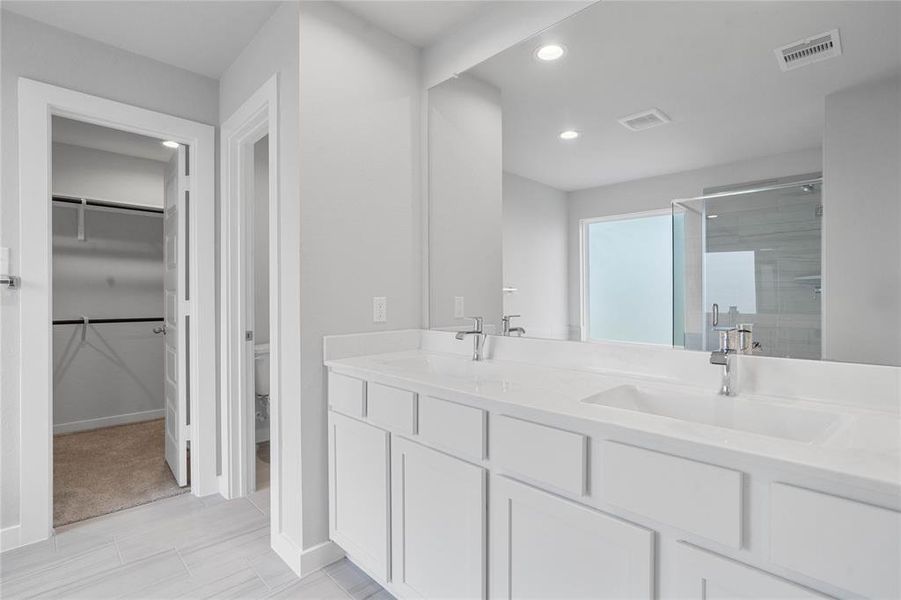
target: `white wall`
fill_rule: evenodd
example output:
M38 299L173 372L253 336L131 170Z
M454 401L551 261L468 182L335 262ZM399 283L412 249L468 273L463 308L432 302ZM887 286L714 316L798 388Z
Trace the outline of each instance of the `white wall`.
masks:
M79 431L165 417L163 393L163 371L164 349L162 336L151 333L152 327L160 323L91 324L86 334L85 341L81 341L81 326L73 325L54 326L53 337L54 390L53 407L54 433Z
M163 317L163 220L161 214L87 209L84 216L85 240L78 240L78 210L74 205L56 204L53 208L53 319L139 317ZM151 330L161 322L92 324L84 332L81 325L53 325L53 423L55 432L74 431L164 417L164 338ZM110 199L127 200L129 192L143 183L155 188L153 175L125 160L127 172L119 172L110 157L129 158L100 151L99 161L92 162L84 178L86 195L101 188L110 191ZM68 155L58 155L54 145L53 191L62 194L56 167L61 164L69 165ZM155 183L162 189L165 174L161 167L156 173ZM68 146L77 156L83 148ZM64 179L77 172L67 168ZM152 166L163 164L144 160Z
M163 207L165 163L72 145L54 142L52 148L53 194L155 207Z
M824 142L823 231L823 358L833 360L901 365L901 234L901 81L895 77L857 87L827 96Z
M518 288L515 293L503 295L504 314L519 314L523 317L514 323L525 327L528 336L558 339L569 339L567 304L567 193L514 174L504 172L503 178L503 285Z
M283 451L282 464L287 466L280 472L279 491L282 509L280 531L300 548L303 535L301 504L301 473L297 465L300 455L301 353L300 304L300 278L301 242L300 238L301 208L299 192L299 3L290 2L280 6L220 78L219 93L219 113L224 121L261 86L276 73L278 78L278 182L280 210L279 282L280 286L279 343L281 366L278 382L272 381L270 385L274 391L277 384L281 405L281 420Z
M268 146L269 140L268 134L255 144L253 149L254 171L254 239L253 243L254 275L254 336L255 344L266 344L270 342L269 295L269 234L268 230L269 206L269 150Z
M18 271L19 225L17 135L17 78L26 77L209 124L218 123L217 99L218 86L216 81L142 57L2 11L2 48L0 52L0 89L2 135L0 139L0 246L11 248L11 271L27 279L28 275ZM0 295L0 369L3 375L0 385L0 419L2 430L0 445L0 528L15 526L19 520L19 410L20 402L31 400L18 380L20 331L18 297L15 292L3 291Z
M282 510L281 532L300 549L309 549L328 539L326 406L322 360L322 339L324 334L416 327L421 319L419 156L419 104L418 51L333 5L322 3L284 3L220 79L220 112L225 119L275 72L279 78L279 136L281 359L280 389L283 466L279 482ZM371 297L388 297L388 323L371 323Z
M430 327L461 329L472 324L455 317L455 297L464 297L464 315L484 317L487 332L500 326L502 307L501 289L503 285L501 225L502 221L502 113L500 92L497 88L465 74L429 90L428 151L429 173L429 263Z
M302 324L302 420L282 425L301 432L303 489L303 548L309 548L328 539L326 394L323 383L322 349L323 335L416 327L421 323L420 112L419 50L371 26L332 3L302 3L301 8L300 182L302 251L300 270L303 281L300 304ZM388 301L388 323L372 323L372 296L385 296Z
M699 196L705 188L822 171L822 151L818 148L755 159L605 186L576 191L569 194L568 240L569 321L572 329L578 330L580 322L580 284L579 223L581 219L650 211L670 208L672 200Z

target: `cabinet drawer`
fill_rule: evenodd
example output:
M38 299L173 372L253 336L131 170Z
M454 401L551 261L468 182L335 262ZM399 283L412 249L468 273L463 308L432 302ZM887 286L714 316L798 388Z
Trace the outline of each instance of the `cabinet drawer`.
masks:
M543 483L573 495L584 495L587 491L587 438L583 435L505 416L492 416L490 428L491 433L490 448L492 465L509 473L520 475L539 483Z
M773 563L860 595L875 598L901 598L901 550L901 513L822 493L782 484L772 484L770 490L770 557Z
M609 441L601 445L600 471L600 495L608 503L737 549L741 547L742 517L742 474L737 471Z
M365 385L362 380L330 372L328 378L328 399L329 405L332 410L358 418L362 418L365 414Z
M400 433L413 434L416 429L416 393L375 383L369 383L367 387L367 417L372 423Z
M423 395L419 402L418 432L422 441L440 447L469 458L480 460L486 457L486 414L483 410Z
M753 567L682 542L675 544L676 575L678 588L672 596L689 600L718 600L761 599L811 600L829 598L814 591Z

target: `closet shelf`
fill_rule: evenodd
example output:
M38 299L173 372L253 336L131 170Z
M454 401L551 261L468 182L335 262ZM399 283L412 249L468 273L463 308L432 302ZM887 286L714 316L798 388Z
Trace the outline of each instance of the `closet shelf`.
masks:
M95 207L122 210L163 215L165 209L149 206L141 206L124 203L100 200L76 198L76 197L54 195L52 198L53 202L68 204L79 206L83 204L88 207Z
M83 325L86 321L90 324L119 323L155 322L160 322L164 321L164 317L138 317L134 318L110 318L86 319L82 318L72 319L63 319L53 320L53 325Z

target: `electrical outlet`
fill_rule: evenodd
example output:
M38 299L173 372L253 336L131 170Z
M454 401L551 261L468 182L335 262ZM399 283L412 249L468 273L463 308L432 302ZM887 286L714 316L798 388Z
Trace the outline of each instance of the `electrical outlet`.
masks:
M373 322L378 323L383 323L387 322L387 297L373 297L373 302L372 306L373 310Z
M454 299L454 318L465 318L464 301L464 297L460 296L456 296Z

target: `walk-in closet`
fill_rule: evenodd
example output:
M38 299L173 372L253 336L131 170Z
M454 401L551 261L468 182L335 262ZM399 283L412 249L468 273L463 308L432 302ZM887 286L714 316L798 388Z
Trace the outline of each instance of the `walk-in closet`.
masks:
M178 225L177 196L179 158L186 150L174 142L159 140L54 116L52 154L53 435L53 495L55 527L187 492L187 444L179 445L179 414L167 414L167 399L179 399L178 344L166 315L176 310L171 302L167 308L167 289L174 286Z

